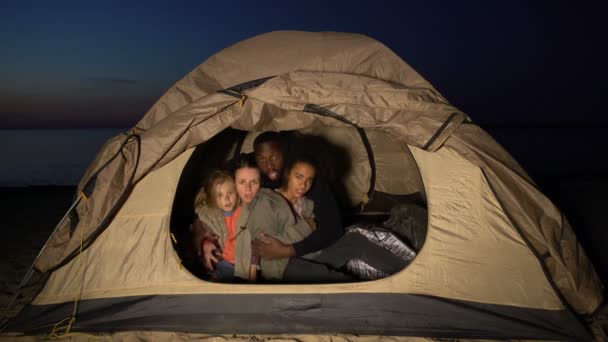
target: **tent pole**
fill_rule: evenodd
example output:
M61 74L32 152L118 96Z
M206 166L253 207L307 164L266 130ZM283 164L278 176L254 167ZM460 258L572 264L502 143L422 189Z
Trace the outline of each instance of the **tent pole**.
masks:
M15 294L12 299L7 306L5 310L5 318L8 318L8 314L10 309L21 293L22 288L27 284L31 277L34 273L34 266L44 251L46 247L59 228L68 217L74 208L79 204L83 197L83 193L81 191L76 199L56 226L34 260L23 278L20 283Z

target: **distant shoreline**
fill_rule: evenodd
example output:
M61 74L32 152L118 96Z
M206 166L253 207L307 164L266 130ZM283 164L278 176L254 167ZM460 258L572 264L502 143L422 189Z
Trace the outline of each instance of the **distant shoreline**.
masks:
M560 123L529 123L515 122L495 123L481 122L477 121L473 118L472 123L486 129L509 129L530 128L565 129L569 128L574 129L603 129L608 128L608 122L582 122ZM98 127L57 127L39 126L41 127L34 126L26 127L16 126L10 127L0 127L0 131L5 130L112 130L127 131L133 128L130 126L120 126Z
M523 124L519 123L495 124L481 122L477 124L491 135L522 167L538 184L556 183L568 180L602 181L608 177L608 154L602 153L599 148L605 144L604 133L608 123L599 123L595 125L582 123ZM0 145L6 152L0 154L0 187L13 188L21 188L31 186L75 186L79 181L103 145L109 139L128 131L127 127L41 129L31 127L15 129L0 129Z
M14 185L16 186L6 185L0 186L0 191L2 190L21 189L44 190L54 190L71 189L75 190L77 186L78 185L56 185L50 184L48 185Z
M19 130L41 130L48 131L69 130L111 130L126 131L131 129L133 127L53 127L49 128L48 126L38 127L21 127L15 126L17 127L0 127L0 131L7 130L12 130L10 131Z

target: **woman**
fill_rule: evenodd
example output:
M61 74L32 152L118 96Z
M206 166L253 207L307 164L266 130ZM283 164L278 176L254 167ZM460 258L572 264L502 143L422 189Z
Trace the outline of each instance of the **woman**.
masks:
M314 202L304 196L311 188L316 175L316 164L310 156L302 154L289 161L285 169L285 174L283 177L283 183L280 188L276 189L290 204L299 217L308 223L312 231L316 230L317 226L314 215Z
M290 157L285 166L282 177L282 185L275 191L281 194L290 205L296 215L308 225L312 233L317 227L313 214L314 202L305 196L311 188L315 179L318 167L313 157L306 154L297 154ZM319 262L316 258L320 253L313 253L300 257L290 257L283 273L282 281L293 283L312 283L345 282L353 281L357 279L339 270L343 265L335 267L329 262ZM263 245L267 243L284 243L264 234L253 242L254 254ZM263 260L270 260L273 258L266 258Z
M346 233L333 244L319 252L309 254L299 258L294 256L290 258L283 275L283 280L287 282L307 283L328 282L340 282L357 280L356 278L340 271L347 270L357 275L363 280L375 279L393 274L404 268L409 262L391 252L385 248L371 241L363 235L358 233ZM311 187L318 169L312 157L305 154L291 156L284 169L282 186L277 191L287 199L301 218L308 222L312 229L316 229L313 213L314 203L305 196ZM253 244L255 254L263 255L264 245L272 245L281 248L287 248L282 241L278 241L270 237L263 236ZM373 270L371 277L366 274ZM273 258L266 255L266 259ZM362 267L365 271L361 272Z
M233 167L233 173L237 194L240 200L241 213L237 222L235 262L234 276L249 281L255 281L259 272L263 278L270 280L281 280L288 261L287 257L273 260L255 258L252 254L251 242L259 237L270 236L284 243L294 243L306 237L311 231L309 225L303 220L294 214L289 205L279 193L268 189L260 189L261 180L260 171L251 156L241 155L235 161ZM202 250L202 256L205 266L208 270L212 265L207 261L213 259L212 251ZM202 225L198 224L195 228L200 231L194 236L205 236Z

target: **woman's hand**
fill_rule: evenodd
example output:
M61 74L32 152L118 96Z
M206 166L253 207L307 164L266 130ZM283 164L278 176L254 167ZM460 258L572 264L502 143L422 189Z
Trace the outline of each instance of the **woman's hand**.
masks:
M206 270L213 271L214 269L214 265L219 261L215 255L215 251L219 249L218 248L214 241L205 239L202 244L202 261L204 266Z
M258 238L252 241L252 249L254 254L266 259L276 259L287 258L295 255L295 251L292 245L283 243L277 239L267 235L261 234Z

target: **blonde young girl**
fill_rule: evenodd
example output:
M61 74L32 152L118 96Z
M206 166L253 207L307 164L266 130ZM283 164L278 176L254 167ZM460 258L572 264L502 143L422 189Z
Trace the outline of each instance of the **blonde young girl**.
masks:
M195 200L195 211L199 219L213 235L207 236L201 243L201 255L207 269L211 270L210 279L216 281L232 281L234 277L234 270L237 226L237 222L241 212L233 178L228 174L222 171L216 170L209 175L204 187L199 190Z

